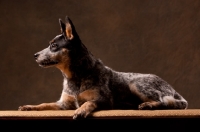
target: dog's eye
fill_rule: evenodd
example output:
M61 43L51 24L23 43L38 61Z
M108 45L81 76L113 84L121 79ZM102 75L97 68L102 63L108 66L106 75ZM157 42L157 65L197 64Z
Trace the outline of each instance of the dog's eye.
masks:
M51 46L51 48L57 48L57 44L56 43L52 43Z

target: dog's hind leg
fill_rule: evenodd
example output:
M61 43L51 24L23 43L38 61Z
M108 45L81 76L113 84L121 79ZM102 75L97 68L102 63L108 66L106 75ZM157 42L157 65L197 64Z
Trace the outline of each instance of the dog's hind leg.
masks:
M180 96L178 96L182 98L178 99L177 99L171 96L164 96L162 100L163 101L155 101L145 102L139 105L138 108L140 110L148 110L163 109L187 109L188 104L187 101Z
M160 102L152 101L150 102L145 102L139 105L138 108L140 110L150 110L155 109L159 106L160 108L161 105L165 105Z

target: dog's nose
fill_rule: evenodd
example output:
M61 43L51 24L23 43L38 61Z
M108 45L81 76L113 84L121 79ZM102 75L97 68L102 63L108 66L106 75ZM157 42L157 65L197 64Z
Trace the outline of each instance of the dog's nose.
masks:
M34 58L37 59L39 55L37 52L35 55L34 53Z

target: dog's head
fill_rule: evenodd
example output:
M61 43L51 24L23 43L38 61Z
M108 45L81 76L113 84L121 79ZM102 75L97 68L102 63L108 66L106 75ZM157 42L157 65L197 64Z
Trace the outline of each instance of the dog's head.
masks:
M39 66L44 67L48 67L55 66L61 70L68 67L70 62L69 52L70 52L75 49L76 49L77 45L81 42L73 24L69 17L66 17L65 23L64 24L60 18L59 21L59 22L61 30L61 34L56 36L53 40L50 41L49 46L41 51L34 54L35 59Z

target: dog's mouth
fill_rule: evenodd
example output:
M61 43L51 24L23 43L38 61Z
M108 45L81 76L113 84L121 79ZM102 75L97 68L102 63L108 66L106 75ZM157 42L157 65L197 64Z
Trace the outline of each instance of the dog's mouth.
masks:
M38 64L40 65L38 66L45 67L52 66L58 64L58 61L48 60L44 60Z

